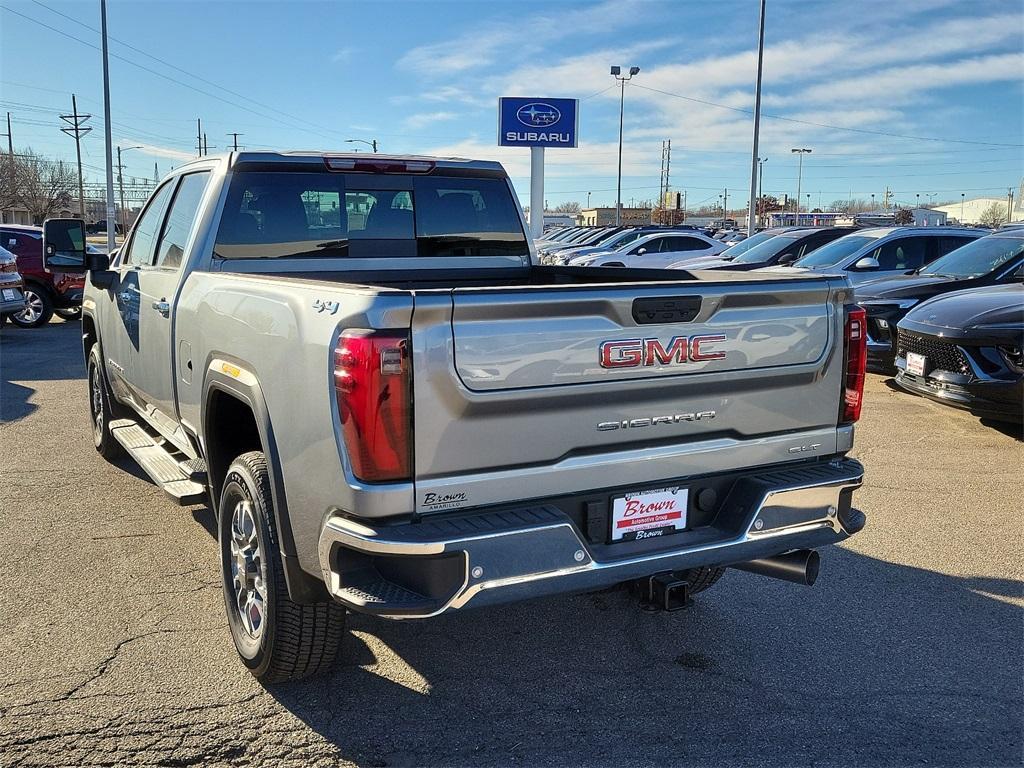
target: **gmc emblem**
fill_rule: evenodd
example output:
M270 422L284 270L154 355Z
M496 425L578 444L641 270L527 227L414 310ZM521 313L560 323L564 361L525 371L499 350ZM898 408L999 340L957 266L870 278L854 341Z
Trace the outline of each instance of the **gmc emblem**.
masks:
M723 334L706 334L702 335L673 337L664 347L657 338L614 340L602 342L599 347L599 359L601 367L610 369L655 366L680 365L689 362L701 362L726 358L726 352L706 349L708 345L725 341L727 337Z

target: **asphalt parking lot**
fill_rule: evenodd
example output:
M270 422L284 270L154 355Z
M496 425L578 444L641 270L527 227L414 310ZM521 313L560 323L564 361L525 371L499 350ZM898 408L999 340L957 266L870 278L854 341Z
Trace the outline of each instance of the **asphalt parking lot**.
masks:
M345 661L330 678L264 690L237 661L225 623L211 515L206 508L177 509L128 462L119 468L102 461L91 446L77 325L55 321L37 332L4 327L1 337L0 522L4 544L0 567L0 764L7 765L528 765L1018 765L1024 762L1024 520L1021 515L1024 444L1011 430L987 425L964 413L892 390L880 376L871 376L855 454L867 465L868 483L855 498L870 520L865 532L824 554L819 584L809 589L733 571L686 612L643 614L625 593L581 595L406 624L352 617Z

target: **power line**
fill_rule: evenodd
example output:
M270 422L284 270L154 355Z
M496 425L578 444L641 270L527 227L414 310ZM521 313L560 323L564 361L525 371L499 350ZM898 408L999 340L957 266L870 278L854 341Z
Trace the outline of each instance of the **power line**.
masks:
M288 113L202 77L114 37L108 35L108 39L163 65L234 96L257 105L272 112L328 132L333 132L331 129L300 117ZM37 0L31 0L37 5L49 11L91 31L99 33L97 29L69 15L63 13Z
M110 56L151 74L235 107L282 124L286 124L270 115L264 113L184 82L127 58L111 52ZM94 49L99 50L97 46L73 35L6 6L0 5L3 10L14 14L63 36ZM332 138L330 134L322 131L316 131L292 124L291 128L320 134Z

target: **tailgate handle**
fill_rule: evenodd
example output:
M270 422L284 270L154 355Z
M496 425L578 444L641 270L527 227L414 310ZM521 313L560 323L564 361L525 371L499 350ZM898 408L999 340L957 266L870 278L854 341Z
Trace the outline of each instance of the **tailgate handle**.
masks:
M637 324L654 324L688 322L692 321L700 312L702 297L698 296L683 296L679 297L664 297L635 299L632 306L632 315Z

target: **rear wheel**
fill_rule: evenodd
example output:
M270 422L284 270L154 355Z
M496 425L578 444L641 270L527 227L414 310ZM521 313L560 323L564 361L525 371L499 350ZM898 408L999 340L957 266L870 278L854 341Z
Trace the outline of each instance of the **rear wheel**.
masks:
M260 452L249 452L238 457L228 469L220 499L218 524L224 594L229 626L236 648L243 662L260 681L268 683L300 679L330 670L340 649L344 628L345 610L335 603L297 604L288 595L275 525L266 456Z
M39 327L49 322L54 312L53 303L48 291L34 284L26 284L22 290L25 300L25 309L11 315L12 322L22 328L34 328Z

